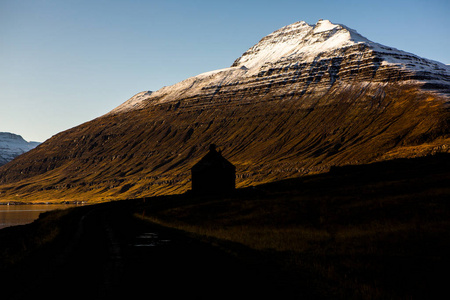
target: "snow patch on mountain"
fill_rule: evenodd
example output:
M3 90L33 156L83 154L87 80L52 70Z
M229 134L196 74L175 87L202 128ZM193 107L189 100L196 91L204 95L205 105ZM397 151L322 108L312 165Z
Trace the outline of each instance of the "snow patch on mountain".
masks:
M138 93L119 106L115 108L112 112L117 113L124 112L132 110L139 109L140 103L143 103L144 101L149 99L153 92L151 91L144 91L139 93Z
M248 70L244 65L239 67L232 67L203 73L193 77L191 77L176 84L171 86L165 87L155 92L152 96L161 99L157 102L167 102L179 97L188 97L197 95L204 89L213 86L219 88L224 85L230 84L235 82L240 78L244 77Z
M137 94L119 106L112 110L109 114L114 114L139 109L144 108L149 101L155 101L155 103L166 102L170 101L182 96L185 97L196 95L202 91L202 89L214 84L218 87L233 82L238 78L242 77L247 71L247 67L243 66L241 67L232 67L206 72L193 77L188 78L171 86L164 87L155 92L143 92Z

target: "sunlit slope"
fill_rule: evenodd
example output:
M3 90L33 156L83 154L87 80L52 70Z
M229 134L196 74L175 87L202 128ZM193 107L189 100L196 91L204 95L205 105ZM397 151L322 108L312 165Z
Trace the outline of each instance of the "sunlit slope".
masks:
M368 86L345 88L335 85L326 95L317 98L313 95L273 100L269 94L257 101L246 102L241 99L198 105L196 101L182 101L176 106L170 103L157 105L144 109L116 115L105 116L58 134L36 149L21 156L1 169L1 198L12 200L42 200L46 199L85 200L136 197L183 192L190 188L190 167L205 154L210 143L216 143L223 151L224 156L237 166L237 187L277 180L310 173L327 171L331 165L356 164L396 157L410 157L448 151L449 137L449 112L435 94L421 91L413 87L399 86L387 86L381 89Z

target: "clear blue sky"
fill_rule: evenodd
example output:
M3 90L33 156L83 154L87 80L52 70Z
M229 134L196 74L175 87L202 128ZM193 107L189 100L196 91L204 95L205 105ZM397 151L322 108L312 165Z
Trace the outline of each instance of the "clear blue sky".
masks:
M450 64L450 0L366 1L321 0L295 1L249 1L243 0L209 1L77 0L0 0L0 130L20 134L27 140L43 141L57 133L93 119L109 111L137 93L146 90L156 90L200 73L230 66L240 55L266 35L286 25L303 20L313 25L320 19L328 19L334 23L345 24L371 40L416 54L420 56Z

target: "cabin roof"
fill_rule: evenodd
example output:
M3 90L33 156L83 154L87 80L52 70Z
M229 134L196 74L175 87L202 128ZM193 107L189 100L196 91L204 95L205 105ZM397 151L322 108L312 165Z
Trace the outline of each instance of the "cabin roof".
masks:
M224 158L220 152L216 150L216 147L213 143L210 147L210 151L192 167L192 171L194 172L198 172L203 170L212 168L217 169L224 169L235 170L235 166L226 159Z

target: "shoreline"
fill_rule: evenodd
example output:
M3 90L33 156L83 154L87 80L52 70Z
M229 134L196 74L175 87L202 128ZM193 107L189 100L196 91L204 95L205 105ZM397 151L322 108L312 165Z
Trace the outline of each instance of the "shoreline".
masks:
M6 203L0 202L0 205L6 206L13 205L82 205L95 204L95 203L83 201L74 201L54 202L18 202L12 201L14 202L4 202Z

